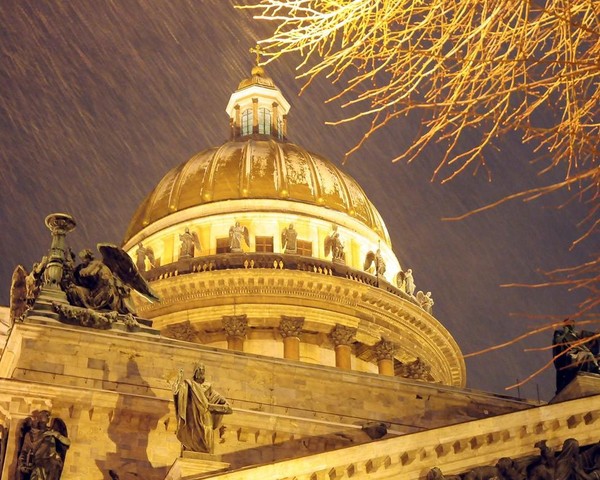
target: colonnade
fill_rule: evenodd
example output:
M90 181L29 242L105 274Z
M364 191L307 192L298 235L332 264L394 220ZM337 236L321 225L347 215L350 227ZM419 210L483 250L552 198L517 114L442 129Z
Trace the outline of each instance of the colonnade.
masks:
M336 367L347 370L351 370L352 345L356 340L357 329L336 323L334 328L329 332L328 337L334 346ZM282 316L278 329L283 341L284 358L291 360L300 360L300 350L301 336L304 325L304 317ZM226 334L228 349L243 352L248 326L248 320L246 314L222 316L222 323ZM393 342L382 339L373 346L372 350L377 360L379 375L394 376L394 357L397 347Z

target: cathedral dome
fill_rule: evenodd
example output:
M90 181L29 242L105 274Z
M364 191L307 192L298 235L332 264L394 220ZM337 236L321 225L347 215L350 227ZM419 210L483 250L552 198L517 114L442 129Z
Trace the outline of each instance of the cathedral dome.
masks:
M222 201L247 199L285 200L313 205L348 214L370 228L389 246L390 241L381 217L358 183L322 156L310 152L295 144L262 135L254 135L232 140L218 147L205 150L168 172L144 201L133 218L126 233L126 242L148 225L169 215L189 208ZM278 209L277 202L271 202L271 209ZM281 210L289 210L288 202Z

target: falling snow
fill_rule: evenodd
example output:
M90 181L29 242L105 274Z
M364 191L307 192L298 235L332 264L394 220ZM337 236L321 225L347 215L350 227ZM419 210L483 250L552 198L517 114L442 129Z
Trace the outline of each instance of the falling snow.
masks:
M2 5L2 25L0 221L1 230L0 304L7 305L12 269L20 262L28 268L46 252L51 239L43 221L47 214L59 211L72 213L79 225L68 239L75 250L104 241L119 243L136 208L167 172L200 151L228 140L228 118L224 111L229 96L250 70L254 56L248 52L258 39L267 35L269 25L253 21L248 12L235 10L231 2L220 0L57 2L12 0ZM293 59L266 67L292 105L288 133L291 140L330 159L358 181L384 218L401 265L414 271L418 289L434 292L436 318L447 327L465 353L502 342L540 322L516 314L562 314L572 310L576 298L561 290L502 289L500 283L541 281L538 269L546 270L586 261L594 245L586 244L569 253L568 246L575 237L572 214L552 208L560 199L528 204L512 203L461 222L442 222L441 217L457 215L537 182L535 171L526 161L535 155L513 138L489 161L493 177L491 185L484 176L465 176L444 187L428 181L442 151L431 148L412 165L392 164L389 160L415 133L417 123L408 118L373 137L344 167L338 162L367 127L359 122L341 127L326 127L323 122L342 117L337 105L324 103L336 90L322 78L298 98L301 84L294 79ZM550 332L524 344L467 360L469 387L498 392L547 362L550 352L522 352L525 347L550 345ZM553 372L548 371L521 389L521 396L536 398L536 382L544 400L553 392Z

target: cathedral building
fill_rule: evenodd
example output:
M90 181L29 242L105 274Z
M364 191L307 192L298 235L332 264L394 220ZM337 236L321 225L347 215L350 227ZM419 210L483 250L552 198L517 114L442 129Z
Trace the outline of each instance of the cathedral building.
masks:
M0 343L0 468L1 479L39 479L23 465L35 463L39 450L27 445L51 436L58 467L48 478L68 480L189 480L198 479L247 480L420 479L459 475L463 478L533 478L529 470L551 458L560 464L564 441L576 439L586 460L600 458L592 453L600 432L600 376L580 375L547 404L467 389L463 353L446 328L436 318L431 293L416 289L411 271L402 269L402 245L393 250L385 223L358 183L329 160L287 140L290 105L262 67L255 67L232 95L225 109L229 118L229 141L205 150L166 173L132 216L121 249L101 246L100 253L83 253L80 266L68 248L70 231L86 220L55 213L47 218L50 250L33 272L15 272L10 309L4 307ZM207 387L231 408L211 423L210 444L203 453L182 447L181 430L188 427L175 392L187 385L192 389L199 362ZM111 272L121 280L103 278L115 290L109 300L105 290L78 280L96 256L98 272ZM123 272L120 250L142 275L148 290L132 279L135 268ZM77 286L65 289L65 272L73 272ZM585 465L586 475L600 475L600 465ZM132 293L128 289L142 290L151 301ZM510 468L521 473L511 477Z

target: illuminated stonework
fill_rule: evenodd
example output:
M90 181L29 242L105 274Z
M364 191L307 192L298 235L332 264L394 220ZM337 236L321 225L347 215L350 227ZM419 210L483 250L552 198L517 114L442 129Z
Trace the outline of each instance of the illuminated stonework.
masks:
M400 367L418 360L425 363L427 373L422 380L457 386L465 386L465 370L461 352L451 336L433 316L420 307L415 297L396 285L396 277L402 268L393 250L384 222L357 182L325 158L287 141L284 129L290 105L262 68L255 67L250 78L243 80L226 108L230 118L231 140L221 146L205 150L168 172L139 208L129 226L124 247L134 259L140 244L154 252L155 266L145 265L145 274L163 300L157 304L139 303L139 313L153 320L155 327L166 333L183 324L197 332L196 343L223 348L231 347L231 339L223 325L222 318L246 314L247 334L235 346L243 351L284 359L284 339L280 331L281 317L292 316L304 318L297 354L299 361L324 365L345 365L356 371L384 373L376 348L384 340L397 346L385 365L386 375L405 371ZM343 361L330 333L338 327L356 330L356 339L348 348L351 356ZM374 267L364 272L367 254L379 251L386 270L377 276ZM249 236L231 249L230 233L234 226ZM185 240L197 243L191 256ZM296 248L286 251L290 237ZM292 237L282 235L291 226ZM338 243L336 255L333 251L334 237Z

